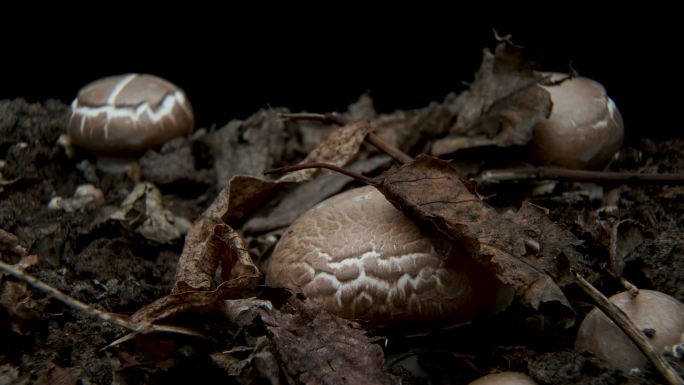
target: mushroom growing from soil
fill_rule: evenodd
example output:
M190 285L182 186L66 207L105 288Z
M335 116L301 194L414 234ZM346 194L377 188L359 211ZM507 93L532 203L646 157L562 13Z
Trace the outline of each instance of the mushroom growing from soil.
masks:
M516 372L503 372L499 373L491 374L482 377L470 383L469 385L536 385L536 383L528 376L522 373Z
M492 313L505 309L512 299L512 291L479 265L467 257L451 258L447 269L445 256L438 255L434 244L417 226L390 203L374 187L362 187L339 194L320 203L298 218L284 234L276 246L266 269L266 284L274 286L284 287L303 294L330 312L345 318L366 320L377 325L419 320L424 321L468 322L482 310Z
M558 85L542 87L550 94L553 105L551 113L548 119L537 124L534 129L531 147L533 156L538 163L578 169L602 169L622 145L624 137L624 127L621 115L614 103L607 95L605 88L599 83L588 78L576 77L565 81ZM548 75L551 81L558 81L568 75L553 73Z
M649 290L639 290L638 294L634 299L629 291L618 293L608 299L625 312L638 328L646 333L650 342L657 353L661 353L667 348L680 342L680 338L684 330L684 305L676 299L661 292ZM643 369L647 361L645 357L625 334L603 313L597 309L592 309L580 326L574 348L579 351L589 351L605 361L612 367L628 372L635 369Z
M141 74L126 74L99 79L87 85L79 91L77 98L72 102L68 133L74 144L89 151L98 157L98 166L106 171L115 172L133 158L148 149L158 147L173 138L189 134L195 124L192 108L183 91L172 83L153 75Z

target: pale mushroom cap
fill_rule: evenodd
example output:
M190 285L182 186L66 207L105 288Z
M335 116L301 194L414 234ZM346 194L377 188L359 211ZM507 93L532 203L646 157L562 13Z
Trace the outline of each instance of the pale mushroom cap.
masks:
M468 320L483 307L493 311L499 310L507 305L508 297L498 304L500 284L479 266L465 257L459 271L446 269L443 257L438 256L432 242L420 232L417 226L386 200L382 194L372 187L362 187L335 196L319 204L298 218L285 233L277 245L267 267L266 284L303 292L307 297L320 303L329 311L346 318L363 319L379 323L401 322L411 320Z
M537 124L534 129L532 145L533 152L538 163L572 168L591 169L603 168L621 146L624 138L624 127L622 117L614 103L607 95L603 86L598 82L582 77L578 77L566 81L556 86L543 86L549 92L553 105L549 119ZM567 75L561 74L550 74L552 80L557 80Z
M536 385L536 382L534 381L528 376L522 373L516 372L500 372L502 373L490 374L482 377L470 383L469 385Z
M655 330L655 335L648 339L658 353L662 353L664 348L680 342L680 337L684 331L684 305L676 299L661 292L649 290L640 290L638 296L632 300L629 292L623 292L610 297L611 301L626 313L640 330L648 328ZM575 345L575 349L579 351L589 351L609 363L609 365L627 372L634 368L643 369L647 361L643 355L628 337L610 320L599 310L593 309L584 320L579 329Z
M69 121L68 134L76 145L102 156L125 156L137 154L147 149L157 147L175 137L189 134L195 124L192 108L183 91L168 81L152 75L127 74L99 79L87 85L79 91L78 95L71 105L72 113Z

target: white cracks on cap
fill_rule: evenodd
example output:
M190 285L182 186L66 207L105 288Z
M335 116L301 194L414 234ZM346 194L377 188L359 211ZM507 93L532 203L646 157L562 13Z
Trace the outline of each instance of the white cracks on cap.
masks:
M80 90L77 97L71 104L71 114L68 127L68 134L72 137L74 144L87 150L97 156L118 157L129 157L136 156L148 149L160 146L165 142L179 136L186 135L191 132L194 124L194 118L190 104L182 90L165 80L153 75L139 74L127 74L99 79L90 83Z
M131 74L121 79L112 91L109 96L107 101L107 105L116 106L116 101L119 95L123 90L132 80L138 76L137 74Z
M104 127L104 137L109 139L109 123L112 119L121 118L129 118L135 127L144 115L153 123L157 123L161 121L165 118L170 118L175 124L175 118L173 112L178 105L188 117L192 117L185 104L185 97L182 91L178 90L174 92L166 95L157 109L152 108L149 102L145 102L133 107L126 107L107 104L107 105L97 107L79 106L77 98L72 104L73 116L81 115L80 132L84 134L88 118L95 118L102 114L106 116L106 123ZM91 128L88 135L92 137L95 129Z

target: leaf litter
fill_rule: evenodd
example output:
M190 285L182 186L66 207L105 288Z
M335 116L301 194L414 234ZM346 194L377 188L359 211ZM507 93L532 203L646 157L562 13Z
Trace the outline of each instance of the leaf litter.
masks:
M414 382L416 369L385 368L384 357L402 352L413 340L390 329L374 330L324 312L301 297L262 286L258 258L266 257L280 230L315 203L345 188L348 180L333 173L309 170L271 180L260 176L264 170L293 163L327 162L373 176L379 189L443 248L449 258L473 258L515 289L517 304L504 314L457 330L458 342L448 347L441 341L430 343L430 357L440 362L462 348L466 355L492 357L489 364L473 360L460 375L422 363L427 375L462 384L490 370L509 368L496 360L504 360L548 383L558 383L539 372L539 363L528 367L523 363L539 353L534 344L545 344L544 373L562 369L571 376L562 380L588 383L592 376L577 368L591 364L606 379L601 365L566 348L567 334L576 312L585 312L572 289L570 269L601 275L595 264L600 262L643 286L650 283L677 290L678 269L665 280L662 272L644 264L646 252L657 247L655 255L663 261L673 259L681 249L672 239L672 222L657 236L643 228L654 212L643 209L631 223L628 210L606 224L598 217L577 221L583 211L537 197L514 208L489 205L459 167L459 152L485 148L497 156L503 154L498 148L524 146L530 138L531 127L551 111L547 93L535 85L544 81L509 38L500 38L494 54L487 52L470 90L421 109L378 114L365 94L342 115L348 124L304 123L281 118L287 110L263 110L244 121L234 121L219 129L199 130L190 138L147 153L140 162L145 183L137 185L126 178L95 174L84 154L71 154L56 144L64 126L66 108L59 105L33 106L21 101L0 103L3 157L2 173L13 181L1 191L12 205L0 205L2 259L39 251L46 256L25 266L44 280L65 291L65 282L84 283L78 275L59 276L49 265L73 267L101 236L121 237L114 244L129 244L125 255L138 261L177 253L176 275L153 273L172 292L138 308L127 320L137 325L173 323L198 330L213 343L214 349L183 336L133 335L109 351L120 360L112 375L124 384L143 370L145 383L162 383L169 373L181 374L184 360L212 370L191 372L199 377L220 371L240 383L392 383L399 377ZM87 205L72 212L21 217L16 209L26 200L22 188L43 183L32 206L46 213L49 196L67 196L87 181L103 191L105 205ZM25 285L0 275L1 307L13 315L12 331L22 333L36 314L11 304L32 293ZM82 372L78 362L52 361L48 366L23 362L20 371L5 363L1 372L16 380L27 368L97 377L96 382L112 382L96 362ZM401 167L389 169L391 158L362 143L369 131L406 153L451 154L452 163L424 155ZM125 287L90 268L87 287ZM684 169L676 153L649 151L651 157L670 155L663 163L674 171ZM130 354L154 351L162 341L172 342L147 364ZM189 181L197 186L191 199L171 195L178 185ZM524 345L526 337L536 341L513 359L505 351L505 344ZM662 187L656 194L662 202L676 202L681 195L675 189ZM102 342L102 332L91 322L80 322L83 334ZM644 198L640 189L627 189L614 206ZM538 320L554 316L561 320L561 328L533 327ZM174 229L180 211L197 219L190 227ZM44 167L45 151L20 144L29 141L50 148L52 163ZM32 128L23 115L41 115L47 122ZM183 165L170 174L157 169L165 163ZM30 308L41 310L51 306L45 297ZM605 255L585 259L586 250L603 250ZM522 331L519 338L502 336L507 329ZM202 360L200 351L207 352L213 362L208 368ZM36 130L34 137L16 136L19 130ZM120 335L120 330L108 329L108 343ZM646 159L636 158L621 165L648 164ZM483 333L502 337L482 344ZM187 231L182 251L175 240ZM256 254L253 243L268 238ZM567 215L566 228L554 223ZM114 307L113 311L130 312L137 309ZM65 166L84 158L78 167ZM544 339L547 333L565 337ZM136 277L144 286L149 277ZM618 376L618 384L632 380ZM502 333L485 329L491 324ZM179 208L167 201L187 205ZM68 175L61 180L50 176Z

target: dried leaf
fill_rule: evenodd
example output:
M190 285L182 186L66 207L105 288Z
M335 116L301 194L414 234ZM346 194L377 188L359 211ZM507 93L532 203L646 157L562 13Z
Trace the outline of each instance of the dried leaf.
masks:
M244 369L256 370L261 377L269 379L272 384L283 383L279 376L280 372L288 384L392 384L391 378L383 369L383 353L379 346L372 343L363 330L356 324L321 310L317 305L300 301L293 297L288 304L292 311L285 313L276 309L267 301L250 299L230 301L226 302L226 313L232 321L243 327L254 345L224 353L222 358L214 357L222 362L227 369L234 370L233 374L250 375ZM248 358L239 359L235 353L243 354L249 352Z
M124 200L118 210L111 214L110 218L125 223L125 225L141 235L145 238L158 243L169 243L178 239L190 229L190 223L187 219L173 215L169 210L164 209L162 195L158 188L151 183L145 182L137 184L133 190Z
M641 228L636 221L629 220L623 220L614 224L612 228L609 251L611 264L611 268L614 274L621 277L625 266L625 258L644 242L644 237Z
M237 232L225 224L202 221L203 227L194 227L186 239L186 247L178 265L173 293L159 299L136 312L131 318L131 322L142 324L150 323L179 314L192 308L212 307L218 301L235 297L247 287L257 282L260 277L260 272L253 262L242 239ZM220 263L222 270L223 282L216 286L213 280Z
M550 115L552 103L547 91L536 85L543 77L535 72L523 54L522 47L516 45L506 38L497 45L494 55L486 49L483 53L483 61L468 92L457 120L451 129L452 134L434 142L431 151L435 156L450 153L463 149L486 146L508 147L514 145L523 145L529 142L532 137L533 128L536 123Z
M334 131L319 145L311 151L301 163L325 162L339 166L347 164L357 153L359 148L370 128L367 121L361 120L346 125ZM312 179L317 174L322 171L319 169L307 169L282 176L278 181L285 182L298 182Z
M531 204L526 204L516 213L511 212L499 213L485 203L467 188L449 162L428 156L419 156L415 161L384 174L378 188L388 200L432 234L450 258L473 258L495 274L505 284L515 287L517 298L524 303L538 310L541 303L556 301L571 308L559 286L572 282L569 270L577 258L573 246L578 242L571 233L558 227L548 219L544 210Z

